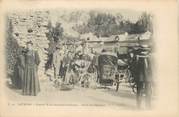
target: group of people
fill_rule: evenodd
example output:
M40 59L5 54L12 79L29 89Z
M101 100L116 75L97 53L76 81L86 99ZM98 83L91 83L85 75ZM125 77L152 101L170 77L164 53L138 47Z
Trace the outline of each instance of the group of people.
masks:
M33 43L32 41L28 41L26 44L26 47L20 47L18 51L17 61L16 62L14 70L14 74L12 78L11 77L12 84L15 88L20 89L22 90L22 94L25 95L36 96L40 91L40 85L38 77L38 66L40 63L40 59L38 53L38 52L33 49Z
M74 82L78 82L81 73L78 72L83 72L80 69L80 67L84 68L86 66L87 62L93 63L92 61L93 57L88 55L86 55L90 53L83 54L85 53L81 51L83 50L77 50L73 52L65 48L64 47L62 44L61 46L57 46L56 49L53 54L52 61L52 63L51 61L53 67L52 68L54 71L54 79L55 81L59 79L61 79L61 81L67 84L74 83ZM83 60L82 59L87 61L81 61L79 60ZM75 76L79 78L73 78L71 77L76 77Z
M146 105L147 107L151 107L152 85L152 64L151 59L152 61L151 51L149 47L146 47L141 45L138 49L133 49L128 53L129 55L128 61L129 69L136 85L137 93L136 92L137 106L140 108L142 104L142 100L144 94L146 98ZM12 83L16 88L21 89L22 89L22 94L25 95L31 95L36 96L40 90L40 86L37 71L38 73L38 66L40 62L39 56L37 51L33 50L32 45L33 47L33 43L30 40L26 45L27 47L22 48L19 50L19 54L17 58L17 60L14 71L14 76L12 79ZM94 59L98 56L95 54L92 56L85 56L81 51L75 52L76 53L70 51L66 48L63 47L65 46L57 46L55 51L53 52L52 63L53 68L54 72L54 80L61 79L62 82L70 83L71 82L75 82L73 78L69 80L69 77L65 76L73 72L77 75L78 73L77 69L78 65L74 65L75 60L82 58L82 57L90 61L90 65L88 69L87 68L87 72L92 73L96 68L96 73L97 73L96 77L97 79L95 82L99 81L98 76L98 70L97 59ZM89 75L89 74L88 75L83 77L91 77ZM88 83L87 87L90 84ZM79 75L76 77L80 77ZM119 55L118 60L120 57ZM89 79L87 78L89 82ZM84 80L83 83L85 82Z

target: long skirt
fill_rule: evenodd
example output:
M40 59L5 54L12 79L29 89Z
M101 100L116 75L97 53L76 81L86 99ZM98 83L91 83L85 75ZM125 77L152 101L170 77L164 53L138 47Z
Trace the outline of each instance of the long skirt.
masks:
M36 96L40 91L40 86L38 77L37 72L37 68L34 66L26 66L25 69L25 76L23 80L23 95L27 95Z
M22 80L24 76L24 69L21 67L17 65L16 64L14 71L14 77L12 79L12 83L16 88L21 89L22 87Z

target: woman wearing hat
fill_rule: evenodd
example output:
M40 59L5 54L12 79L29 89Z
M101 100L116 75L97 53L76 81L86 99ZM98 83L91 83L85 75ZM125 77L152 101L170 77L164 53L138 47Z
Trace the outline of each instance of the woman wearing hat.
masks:
M37 72L38 70L38 66L40 62L39 56L37 52L38 51L33 50L32 45L33 47L33 43L30 41L28 42L27 43L27 51L25 55L25 73L24 78L22 83L22 87L23 95L25 95L36 96L40 91L40 86Z

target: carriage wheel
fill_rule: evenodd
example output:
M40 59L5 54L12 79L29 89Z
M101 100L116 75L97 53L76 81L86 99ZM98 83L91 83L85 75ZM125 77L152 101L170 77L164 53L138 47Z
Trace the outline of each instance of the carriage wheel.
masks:
M128 76L128 80L129 84L132 89L132 92L136 94L137 92L137 85L134 80L134 78L133 78L131 73L129 69L128 70L127 72Z
M129 79L129 84L132 89L132 92L136 94L137 92L137 84L134 82L132 78L131 79L130 81Z
M133 93L135 93L136 95L137 91L137 87L136 83L134 83L131 88L132 88Z

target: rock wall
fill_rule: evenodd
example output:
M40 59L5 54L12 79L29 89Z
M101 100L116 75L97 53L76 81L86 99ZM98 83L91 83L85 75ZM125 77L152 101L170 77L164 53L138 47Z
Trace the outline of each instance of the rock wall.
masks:
M47 27L49 19L49 12L47 11L27 11L25 12L16 12L8 14L8 18L10 22L11 20L12 26L12 30L13 40L14 38L17 42L19 46L25 46L26 42L31 40L34 44L33 46L35 50L37 50L39 54L41 62L39 66L39 76L42 78L44 75L45 68L45 64L47 60L47 53L46 49L48 48L49 40L47 39L46 34L48 31Z

